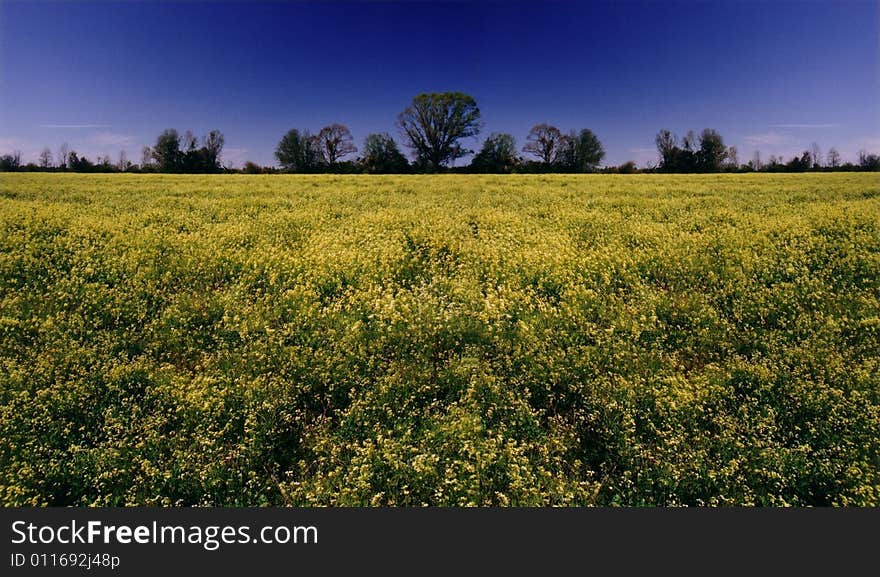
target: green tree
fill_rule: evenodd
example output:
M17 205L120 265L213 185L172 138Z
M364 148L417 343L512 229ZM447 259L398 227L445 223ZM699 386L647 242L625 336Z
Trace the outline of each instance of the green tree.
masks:
M859 150L859 169L866 171L880 171L880 155L867 153L865 150Z
M515 168L518 162L515 139L511 134L492 133L485 141L480 151L473 159L471 163L471 171L484 173L509 173Z
M70 169L75 172L93 172L95 169L95 165L84 156L79 157L75 151L70 151L69 156L68 165Z
M409 163L405 157L400 151L395 141L387 133L381 134L369 134L364 141L364 152L361 162L364 170L369 173L379 174L386 173L401 173L409 171Z
M659 170L665 172L672 172L676 171L677 157L679 150L676 137L669 130L663 129L655 136L655 142L660 159L659 164Z
M152 156L156 163L157 169L161 172L177 172L181 169L183 158L183 154L180 148L181 143L179 133L174 129L167 129L160 134L151 152Z
M316 172L319 166L320 157L315 138L307 131L300 132L296 129L291 129L280 140L275 151L275 157L286 172Z
M245 174L262 174L263 170L260 165L252 161L248 160L244 164L242 171Z
M588 129L583 129L579 132L571 131L565 138L559 158L559 163L562 169L571 172L583 173L595 171L605 155L604 148L596 135Z
M473 97L459 92L446 92L444 93L423 93L416 96L408 107L398 116L398 124L408 141L409 147L413 150L417 164L429 171L439 171L450 162L471 152L460 144L461 139L476 136L479 132L480 111Z
M21 151L15 150L11 154L3 155L0 159L0 171L17 171L21 166Z
M219 171L221 167L220 157L225 143L225 136L218 130L211 130L205 137L203 141L203 157L206 170L212 172Z
M721 171L724 163L728 156L728 150L725 146L722 137L716 130L707 128L702 131L699 138L699 149L696 153L697 169L700 172L707 172L712 173Z
M631 160L629 160L619 166L617 170L618 174L634 174L638 172L637 166L635 162Z

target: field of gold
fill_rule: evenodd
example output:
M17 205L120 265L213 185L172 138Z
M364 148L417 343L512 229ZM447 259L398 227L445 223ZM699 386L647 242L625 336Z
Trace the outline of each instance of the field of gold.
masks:
M383 176L227 175L207 176L0 174L0 505L837 505L880 506L880 181L875 174Z

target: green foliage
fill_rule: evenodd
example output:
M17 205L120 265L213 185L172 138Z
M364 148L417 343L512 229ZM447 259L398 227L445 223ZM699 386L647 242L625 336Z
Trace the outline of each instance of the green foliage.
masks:
M511 173L518 164L518 158L515 140L512 135L493 133L485 141L480 151L474 157L469 168L472 172L485 173Z
M196 138L191 132L187 131L182 140L176 129L167 129L160 134L150 152L158 170L167 173L215 173L221 171L220 157L226 138L217 130L212 130L205 137L203 146L199 148ZM111 172L114 168L107 157L102 165L97 165L98 172ZM74 161L76 153L71 153L71 169L75 171L88 172L88 167L77 166Z
M719 172L723 169L723 164L728 155L728 150L724 143L720 134L716 130L707 128L702 131L700 137L700 148L696 153L698 169L702 172Z
M158 136L155 144L152 149L152 156L156 163L158 169L162 172L178 172L181 166L184 152L180 149L180 137L178 133L175 129L167 129Z
M880 186L870 174L753 175L300 176L54 175L0 174L0 503L7 505L880 505Z
M596 135L588 129L583 129L578 132L572 131L563 139L557 160L559 169L566 172L583 173L596 171L605 154L604 148Z
M317 172L321 163L321 155L316 138L307 131L301 132L297 129L290 129L282 138L276 147L275 156L284 171L288 172L309 173Z
M657 134L655 141L660 159L660 164L658 168L659 172L712 173L721 172L724 167L725 160L737 156L735 147L728 148L724 144L722 136L716 130L707 128L700 133L699 139L691 130L682 140L682 146L678 147L678 138L667 130L662 130ZM735 163L729 168L736 169Z
M364 153L360 163L365 173L378 174L394 174L405 173L409 171L409 163L399 149L395 141L387 133L381 134L369 134L364 141Z
M398 125L408 140L408 144L415 155L415 162L423 171L438 172L450 162L472 152L464 148L460 141L465 138L476 136L479 132L480 111L474 98L469 95L458 92L446 92L442 93L422 93L413 98L413 102L398 115Z

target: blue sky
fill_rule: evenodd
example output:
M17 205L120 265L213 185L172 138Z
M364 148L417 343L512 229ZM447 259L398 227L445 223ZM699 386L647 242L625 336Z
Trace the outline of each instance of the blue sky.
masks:
M521 147L531 125L545 121L566 129L591 128L605 144L608 165L635 159L641 166L656 159L653 138L662 127L683 135L688 129L717 128L745 162L757 147L765 160L772 154L790 156L818 142L824 152L834 145L846 160L855 160L859 149L880 153L880 2L832 2L662 1L506 3L498 2L272 2L259 5L229 2L0 2L0 153L21 149L24 160L34 160L45 145L55 152L62 141L90 157L107 154L115 159L123 148L134 161L164 128L190 129L199 135L217 127L226 135L225 161L237 166L247 159L272 165L275 144L290 127L317 129L334 121L348 124L358 145L369 132L388 132L400 141L394 120L418 92L457 90L474 95L482 111L483 127L479 140L493 132L510 132Z

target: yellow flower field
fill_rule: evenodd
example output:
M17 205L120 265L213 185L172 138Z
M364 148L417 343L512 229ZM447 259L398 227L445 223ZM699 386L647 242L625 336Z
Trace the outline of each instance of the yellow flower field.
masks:
M384 176L105 175L0 173L0 504L12 505L880 505L880 182L876 174Z

